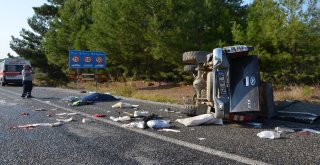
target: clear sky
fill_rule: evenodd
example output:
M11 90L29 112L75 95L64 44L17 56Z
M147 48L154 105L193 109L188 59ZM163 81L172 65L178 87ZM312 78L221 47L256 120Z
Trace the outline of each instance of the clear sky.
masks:
M6 58L8 53L9 53L16 56L16 53L10 49L10 45L9 44L11 40L11 36L20 37L19 34L22 29L22 28L29 29L30 29L27 23L27 19L33 16L34 13L32 7L37 7L47 2L47 0L0 0L0 22L1 20L0 29L0 59L5 58ZM244 3L247 3L253 1L251 0L244 0Z
M42 6L41 5L47 2L47 0L0 0L0 23L1 21L0 28L0 59L7 57L7 53L12 53L10 54L16 55L16 53L10 49L10 48L9 44L11 40L11 36L19 37L19 34L22 28L29 29L30 29L27 23L27 19L33 16L34 13L32 7Z

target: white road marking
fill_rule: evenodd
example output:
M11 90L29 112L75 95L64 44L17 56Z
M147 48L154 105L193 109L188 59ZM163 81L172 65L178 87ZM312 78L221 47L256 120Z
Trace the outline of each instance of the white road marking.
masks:
M50 102L40 100L35 98L31 98L32 100L45 104L50 105L69 112L77 113L88 118L90 118L118 127L151 137L164 141L168 142L185 147L203 152L207 153L211 155L236 161L242 163L253 165L268 165L270 164L261 161L255 160L241 156L234 154L229 153L206 147L191 143L172 138L168 137L158 134L139 129L129 128L124 127L120 124L116 122L109 120L101 118L96 118L89 114L88 114L81 112L76 111L69 108L63 107L59 105L54 104ZM20 97L20 94L4 89L0 89L11 93Z

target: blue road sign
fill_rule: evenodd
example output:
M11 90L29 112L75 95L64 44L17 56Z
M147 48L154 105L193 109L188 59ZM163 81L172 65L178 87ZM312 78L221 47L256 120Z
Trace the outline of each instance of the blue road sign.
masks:
M106 68L106 52L98 51L85 51L73 50L69 50L69 68Z

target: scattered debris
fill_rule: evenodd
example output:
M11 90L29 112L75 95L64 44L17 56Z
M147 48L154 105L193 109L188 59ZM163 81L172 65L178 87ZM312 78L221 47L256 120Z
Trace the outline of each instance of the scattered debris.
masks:
M79 97L75 96L68 96L64 98L61 100L68 103L71 103L79 100Z
M47 110L43 108L38 108L40 109L35 109L32 111L47 111Z
M176 111L169 109L171 108L165 108L164 112L165 111L170 113L174 113Z
M150 128L156 129L169 128L170 126L169 121L165 120L150 120L148 121L147 122L147 126Z
M72 117L68 119L56 119L57 121L67 123L73 121L73 117Z
M112 106L112 108L137 108L140 106L138 105L132 105L128 103L120 102L117 103Z
M55 111L59 109L57 108L54 108L50 110Z
M54 115L58 116L62 116L68 114L66 113L59 113Z
M199 138L197 139L201 141L207 139L205 138Z
M12 127L15 128L20 128L27 129L31 129L38 126L45 126L56 127L62 125L62 124L61 122L58 122L54 123L39 123L33 124L19 125L16 127Z
M96 101L113 101L120 100L109 94L102 94L94 92L90 92L90 94L85 96L80 97L74 96L69 96L62 99L64 101L68 103L69 103L70 106L74 106L87 105L92 104Z
M67 113L67 116L78 115L78 113Z
M284 127L275 127L275 131L281 133L281 134L284 133L284 134L289 133L294 133L295 131L296 130Z
M122 126L132 128L138 128L143 129L147 126L145 126L145 122L144 121L140 121L138 122L132 122L128 124L125 124Z
M93 122L93 120L89 118L83 118L82 121L82 123L88 123Z
M149 113L148 111L134 111L134 112L133 116L136 117L146 117L150 114Z
M87 101L79 100L74 102L73 102L70 104L67 105L72 106L78 106L85 105L89 105L93 104L93 101Z
M81 97L81 100L86 101L93 101L91 102L100 101L116 101L120 99L116 98L113 96L109 94L105 94L97 93L94 91L93 92L89 91L90 92L87 92L91 94L86 96Z
M111 116L110 115L110 119L117 122L120 121L130 121L131 119L129 116L117 117L118 118Z
M124 112L122 113L126 114L130 116L134 116L135 115L128 112ZM106 111L109 112L111 111Z
M257 134L257 136L261 138L271 139L275 139L280 138L281 133L280 132L270 131L263 131Z
M53 117L52 116L51 114L49 114L45 116L49 117Z
M179 130L171 129L163 128L165 129L159 129L158 131L172 132L178 133L182 131Z
M213 117L213 118L203 124L209 125L208 124L224 125L223 124L223 120L222 119L218 119Z
M186 126L196 126L204 124L215 124L222 125L223 123L222 119L218 119L214 118L212 114L201 114L203 115L199 115L194 117L185 118L181 119L177 119L176 121Z
M22 112L22 113L19 114L23 116L28 116L30 114L26 112Z
M66 115L67 116L78 115L78 113L59 113L54 115L59 116L65 116Z
M102 114L95 114L92 116L97 117L106 117L106 115Z
M16 127L11 127L14 128L19 128L28 129L32 129L37 126L33 125L35 124L27 124L25 125L20 125Z

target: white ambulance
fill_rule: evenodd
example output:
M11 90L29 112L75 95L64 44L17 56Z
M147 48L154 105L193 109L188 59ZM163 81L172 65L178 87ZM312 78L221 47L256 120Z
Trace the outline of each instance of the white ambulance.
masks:
M1 86L5 86L7 84L11 83L18 84L22 84L22 76L21 72L23 68L23 65L31 65L30 61L26 60L22 58L17 57L15 58L7 58L0 62L0 82Z

